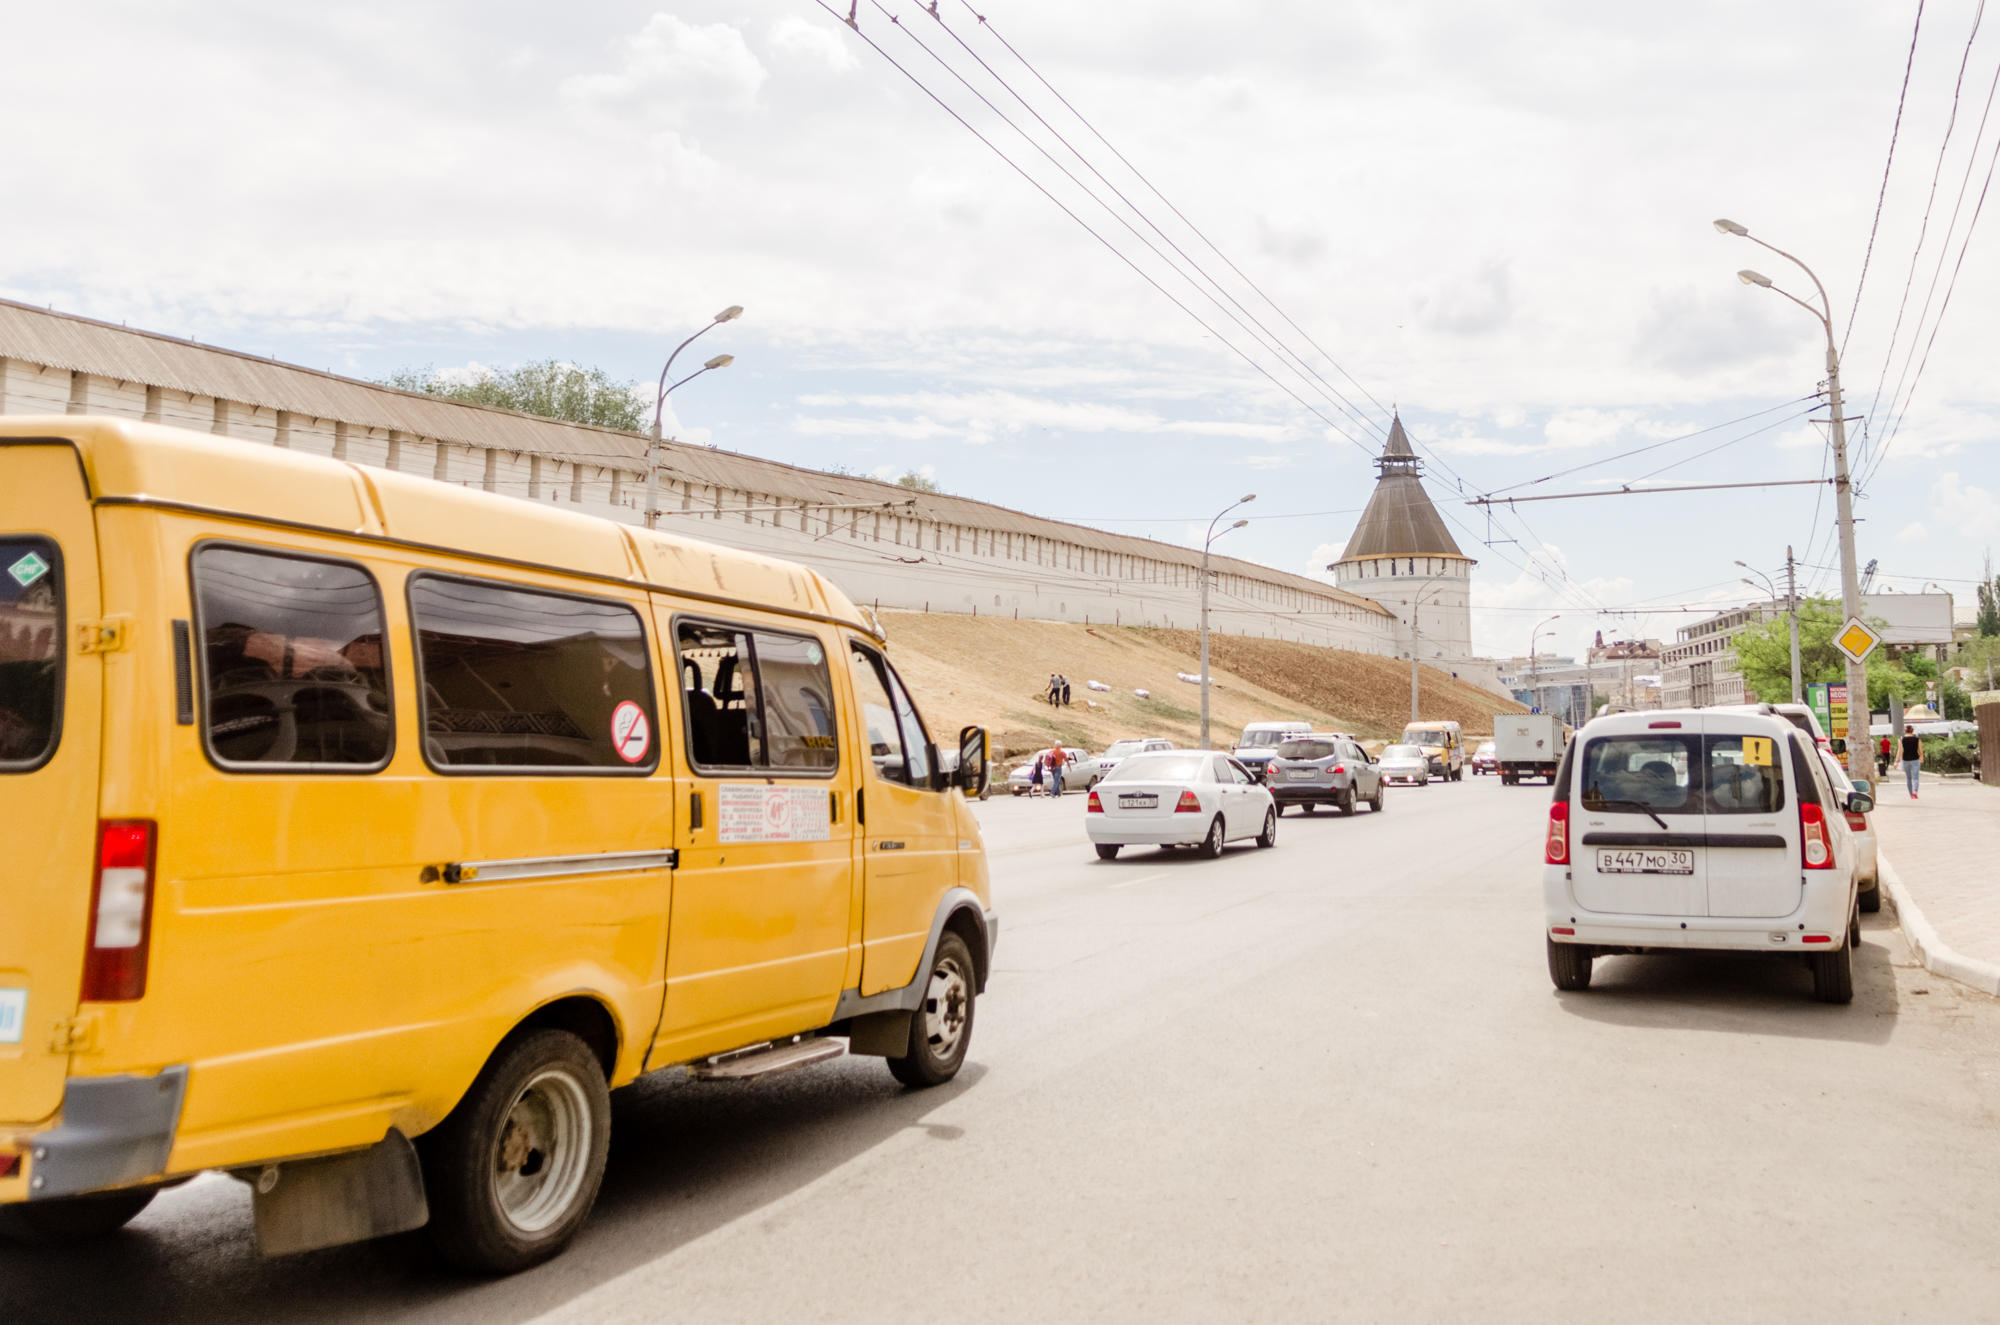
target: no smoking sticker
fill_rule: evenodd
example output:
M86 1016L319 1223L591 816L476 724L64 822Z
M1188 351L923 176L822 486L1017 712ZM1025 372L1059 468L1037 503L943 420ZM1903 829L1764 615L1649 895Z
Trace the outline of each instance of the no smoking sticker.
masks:
M635 702L623 701L615 707L611 720L611 728L615 749L621 759L628 763L635 764L645 760L650 748L650 724L642 709Z

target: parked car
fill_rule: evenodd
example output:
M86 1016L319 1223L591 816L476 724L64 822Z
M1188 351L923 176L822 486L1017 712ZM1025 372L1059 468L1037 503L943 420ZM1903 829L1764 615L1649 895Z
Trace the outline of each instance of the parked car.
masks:
M1319 804L1335 806L1345 815L1353 815L1357 802L1367 803L1375 813L1383 809L1382 771L1352 739L1336 734L1316 734L1287 741L1278 747L1266 765L1264 781L1281 813L1287 805L1300 805L1308 814Z
M1227 841L1254 837L1259 848L1274 847L1278 812L1271 794L1234 758L1216 751L1175 751L1135 755L1125 760L1088 796L1085 830L1100 859L1111 860L1127 845L1194 846L1209 858L1219 857Z
M1085 751L1065 747L1065 763L1063 786L1064 792L1086 790L1099 779L1095 760ZM1008 788L1014 796L1028 794L1034 786L1034 771L1037 764L1049 753L1047 749L1035 752L1023 763L1014 768L1008 777ZM1043 791L1049 790L1045 782Z
M1855 843L1855 869L1859 883L1859 910L1866 912L1880 911L1882 894L1879 878L1877 840L1869 813L1846 810L1845 817ZM1844 794L1853 792L1855 788L1839 759L1829 751L1821 748L1820 757L1827 769L1829 779L1837 792Z
M1431 765L1427 752L1421 746L1397 744L1385 747L1378 762L1380 778L1384 784L1396 782L1422 786L1427 785L1431 774Z
M1805 960L1820 1001L1844 1004L1852 999L1851 948L1859 938L1856 847L1845 813L1868 814L1874 803L1866 792L1837 790L1810 739L1781 714L1686 710L1625 712L1593 720L1572 741L1559 768L1545 838L1546 951L1551 980L1562 991L1588 988L1595 956L1694 949L1752 952Z
M1265 764L1280 744L1295 737L1311 735L1311 723L1295 720L1288 721L1254 722L1246 725L1230 753L1248 771L1254 775L1261 773Z
M1497 773L1499 768L1496 742L1490 740L1479 743L1470 762L1471 769L1475 775Z
M1172 750L1176 748L1172 742L1163 738L1134 738L1116 740L1093 761L1097 776L1100 780L1128 756L1138 753Z

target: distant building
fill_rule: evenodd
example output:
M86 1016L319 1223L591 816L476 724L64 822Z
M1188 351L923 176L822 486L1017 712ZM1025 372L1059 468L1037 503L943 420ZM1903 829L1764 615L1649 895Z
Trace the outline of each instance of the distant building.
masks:
M1749 693L1737 667L1731 645L1735 636L1748 626L1785 611L1784 601L1778 601L1735 608L1678 630L1675 643L1664 650L1661 657L1661 698L1663 708L1694 708L1755 702L1756 696Z

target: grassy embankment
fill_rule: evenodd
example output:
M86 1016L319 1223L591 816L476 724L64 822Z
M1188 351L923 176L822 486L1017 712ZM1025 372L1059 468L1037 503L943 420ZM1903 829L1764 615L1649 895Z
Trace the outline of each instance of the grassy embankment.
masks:
M977 723L992 731L995 750L1010 756L1044 747L1053 739L1095 750L1124 735L1160 735L1188 747L1199 742L1199 686L1177 680L1177 672L1198 673L1198 637L1194 631L885 611L891 656L908 680L939 744L951 743L962 725ZM1218 634L1211 636L1211 720L1216 744L1225 744L1248 722L1294 718L1378 742L1399 734L1409 714L1409 665L1404 661L1298 643ZM1493 714L1523 711L1520 706L1433 668L1419 669L1422 717L1460 721L1468 736L1491 733ZM1072 707L1056 710L1041 701L1050 672L1061 672L1072 680ZM1109 684L1109 693L1086 689L1089 679ZM1134 689L1150 690L1151 699L1136 697Z

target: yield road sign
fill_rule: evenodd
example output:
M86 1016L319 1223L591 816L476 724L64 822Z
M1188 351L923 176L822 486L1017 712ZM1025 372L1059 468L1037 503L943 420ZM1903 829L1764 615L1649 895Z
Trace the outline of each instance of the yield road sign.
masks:
M1857 617L1850 617L1836 637L1835 643L1847 657L1860 664L1881 641L1879 635Z

